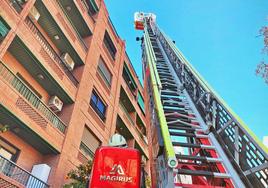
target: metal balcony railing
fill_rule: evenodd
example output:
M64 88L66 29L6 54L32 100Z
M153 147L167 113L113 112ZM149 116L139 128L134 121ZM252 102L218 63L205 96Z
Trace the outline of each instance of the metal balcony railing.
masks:
M41 45L44 49L49 55L64 71L67 76L73 84L77 87L79 83L77 79L76 79L72 73L65 64L61 58L56 52L45 38L43 35L36 26L33 22L29 17L26 17L25 22L26 24L32 32L37 40L39 41Z
M133 125L135 125L135 124L130 115L126 108L120 100L119 103L121 108L124 112L129 122Z
M49 185L44 182L25 170L18 166L13 162L7 159L0 155L0 173L1 173L8 177L25 186L25 187L34 188L49 188Z
M0 78L4 80L8 83L17 91L29 102L32 106L33 107L48 120L55 127L60 131L63 133L65 132L66 126L56 114L52 111L50 109L47 105L42 102L39 98L28 86L23 83L23 81L14 74L1 62L0 63Z

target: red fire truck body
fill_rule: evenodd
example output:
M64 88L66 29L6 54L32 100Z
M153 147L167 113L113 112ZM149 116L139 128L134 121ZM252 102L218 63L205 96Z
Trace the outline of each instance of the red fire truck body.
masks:
M89 188L140 188L141 170L141 159L139 151L135 149L124 148L114 147L101 147L96 150L94 159L91 178Z

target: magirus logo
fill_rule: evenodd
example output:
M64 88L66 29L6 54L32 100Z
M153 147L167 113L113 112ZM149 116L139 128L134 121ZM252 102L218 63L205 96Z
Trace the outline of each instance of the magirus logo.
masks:
M133 177L126 176L124 171L121 165L119 164L114 164L112 168L109 173L111 175L100 175L100 180L103 181L111 181L126 182L131 183L133 181Z
M114 174L118 173L120 175L125 175L125 174L121 165L119 165L115 164L112 168L110 172L110 174Z

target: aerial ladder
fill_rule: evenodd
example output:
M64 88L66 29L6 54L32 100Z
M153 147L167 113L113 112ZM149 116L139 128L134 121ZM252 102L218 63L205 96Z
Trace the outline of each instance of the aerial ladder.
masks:
M176 187L217 188L231 188L235 187L244 188L263 188L268 187L268 150L245 124L217 94L187 60L175 44L156 24L156 16L151 13L136 12L134 16L135 22L135 29L143 31L143 36L136 39L141 41L144 85L147 96L148 104L147 110L150 115L149 135L151 151L150 154L152 170L153 182L153 187L170 188Z

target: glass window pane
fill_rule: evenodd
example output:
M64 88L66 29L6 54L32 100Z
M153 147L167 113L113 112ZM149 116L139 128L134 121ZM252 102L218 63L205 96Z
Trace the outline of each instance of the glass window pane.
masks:
M97 114L102 120L105 120L105 112L107 107L106 106L106 105L101 99L95 91L93 90L91 99L90 104Z
M104 115L105 110L105 106L102 102L102 101L99 100L97 106L100 112Z
M97 105L97 97L93 91L91 99L95 105L96 103Z

